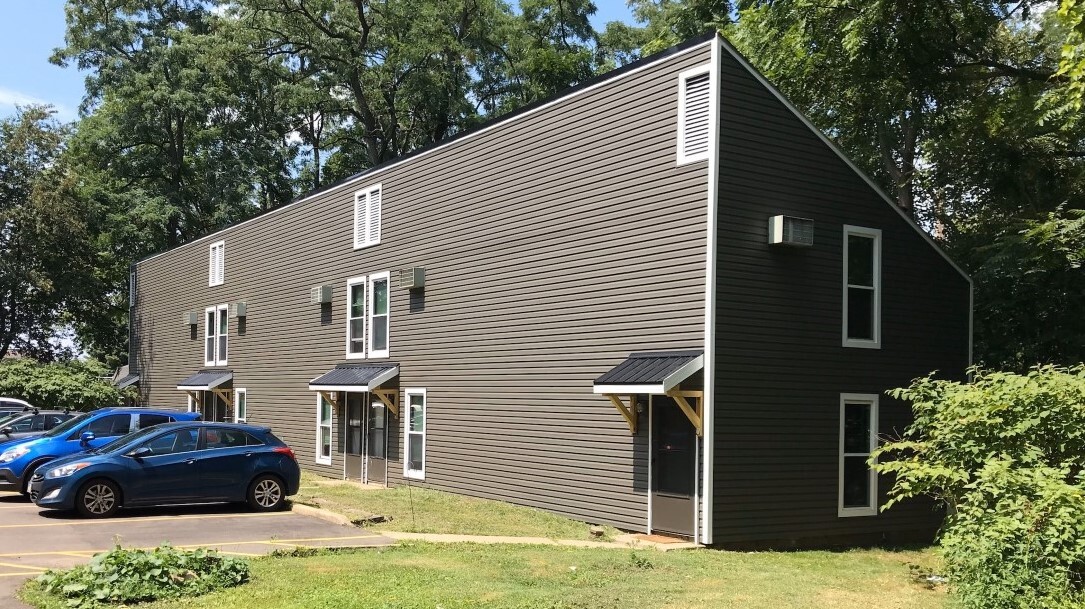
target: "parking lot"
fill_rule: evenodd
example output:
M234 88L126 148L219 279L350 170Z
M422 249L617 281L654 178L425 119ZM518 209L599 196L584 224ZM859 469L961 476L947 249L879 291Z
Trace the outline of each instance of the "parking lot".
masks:
M85 562L98 552L106 551L119 544L127 548L151 548L167 542L181 548L209 547L234 556L261 556L277 550L299 547L366 547L390 545L391 539L360 529L333 524L319 519L290 512L252 513L243 506L217 505L146 509L120 512L117 517L99 520L82 519L74 514L41 510L15 493L0 492L0 607L19 607L13 599L15 590L26 580L48 569L68 567Z

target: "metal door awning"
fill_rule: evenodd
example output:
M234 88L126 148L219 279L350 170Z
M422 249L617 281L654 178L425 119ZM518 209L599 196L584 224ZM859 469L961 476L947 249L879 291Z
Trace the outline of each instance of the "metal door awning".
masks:
M123 389L139 383L141 377L137 374L128 374L114 381L114 386L118 389Z
M395 363L385 363L377 364L368 363L364 364L340 364L324 374L309 381L309 389L320 393L326 400L334 405L338 405L338 392L370 392L381 400L394 415L398 416L397 389L382 387L399 376L399 366Z
M228 408L233 408L233 393L232 388L233 374L231 370L201 370L179 382L177 389L186 392L191 396L199 411L203 411L203 391L210 391L222 399L226 404Z
M634 353L594 381L593 392L606 396L625 418L633 434L637 433L636 395L664 395L673 399L695 427L699 437L702 433L703 391L679 390L680 383L704 368L703 351L698 350L671 351ZM695 404L690 404L687 398L695 398ZM628 404L623 402L623 396L628 397Z

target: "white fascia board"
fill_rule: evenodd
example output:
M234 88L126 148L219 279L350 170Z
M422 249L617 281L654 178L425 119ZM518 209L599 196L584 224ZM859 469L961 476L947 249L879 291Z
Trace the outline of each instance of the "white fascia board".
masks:
M635 395L641 394L658 395L663 395L666 391L663 384L635 384L633 385L595 385L593 388L593 393L598 394Z
M665 392L672 389L704 367L704 356L700 355L685 364L667 376L662 383Z
M309 390L314 391L339 392L344 392L361 393L371 391L371 385L317 385L309 384L308 386Z

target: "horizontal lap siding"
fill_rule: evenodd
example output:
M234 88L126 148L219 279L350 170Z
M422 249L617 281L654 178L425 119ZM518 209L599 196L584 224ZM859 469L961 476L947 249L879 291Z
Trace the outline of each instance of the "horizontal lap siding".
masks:
M705 267L706 163L675 166L677 73L709 61L707 45L549 107L283 210L139 264L139 330L144 342L140 358L145 398L154 403L185 404L175 382L202 365L202 333L193 341L179 320L181 312L241 299L249 303L245 335L231 319L229 362L237 386L248 388L249 422L267 424L294 446L307 469L340 476L343 464L337 453L331 467L315 466L316 397L305 384L345 358L346 279L391 270L391 360L401 364L400 386L428 389L426 486L535 506L587 520L640 529L646 522L646 437L631 437L623 419L607 400L591 393L592 380L635 350L703 348L703 286ZM353 192L377 183L383 184L382 244L355 251L351 244ZM224 286L206 287L208 242L226 240L226 278ZM395 270L411 266L427 268L423 297L395 287ZM402 419L397 419L390 442L390 481L402 483ZM333 284L334 298L330 313L307 303L310 286Z
M968 357L968 283L810 130L725 51L722 55L721 134L718 222L714 542L728 544L789 546L865 542L929 534L939 519L927 503L901 505L875 517L837 517L839 395L843 393L880 393L881 434L900 433L910 421L909 407L883 394L935 369L942 377L961 378ZM843 224L882 229L883 347L879 350L841 347ZM814 219L815 246L801 249L767 245L767 218L778 213ZM890 483L883 479L879 485L883 495Z

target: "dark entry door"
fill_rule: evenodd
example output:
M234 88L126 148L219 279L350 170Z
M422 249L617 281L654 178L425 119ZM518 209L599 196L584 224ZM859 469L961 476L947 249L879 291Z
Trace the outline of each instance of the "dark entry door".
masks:
M347 393L345 424L345 478L363 482L363 467L364 407L366 394L358 393Z
M693 536L695 505L694 499L696 468L696 433L692 424L672 399L664 396L652 396L652 530L687 536Z
M233 422L228 419L230 414L225 401L217 394L211 391L204 391L202 401L202 417L204 421L215 422Z
M367 475L366 482L378 484L386 483L387 459L387 420L385 404L377 400L369 403L367 424L366 445L367 464L366 469Z

